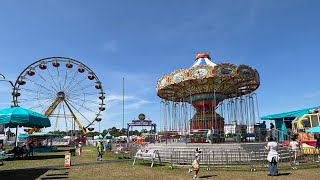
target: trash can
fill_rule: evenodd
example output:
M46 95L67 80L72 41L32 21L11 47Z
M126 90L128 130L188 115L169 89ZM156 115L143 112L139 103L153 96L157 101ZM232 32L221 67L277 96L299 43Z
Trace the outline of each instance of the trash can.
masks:
M71 156L75 156L75 151L77 150L73 149L70 149L69 152L71 155Z

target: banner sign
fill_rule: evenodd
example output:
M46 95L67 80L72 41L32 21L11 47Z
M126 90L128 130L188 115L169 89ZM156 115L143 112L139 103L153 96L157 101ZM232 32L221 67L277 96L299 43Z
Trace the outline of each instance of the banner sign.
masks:
M152 121L150 120L132 120L132 123L135 124L144 124L148 125L152 124Z
M70 167L71 165L71 153L65 153L65 157L64 166L66 167Z

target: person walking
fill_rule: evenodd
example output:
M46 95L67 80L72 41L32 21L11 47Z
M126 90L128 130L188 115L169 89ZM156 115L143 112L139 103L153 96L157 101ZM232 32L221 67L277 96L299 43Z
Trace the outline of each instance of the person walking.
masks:
M198 175L200 168L200 160L201 150L198 148L196 148L196 150L193 162L192 161L192 165L191 167L188 171L188 173L192 173L190 172L195 171L195 176L194 174L193 179L198 179Z
M100 161L98 160L102 161L103 151L104 148L103 145L102 141L100 140L97 145L98 154L97 161Z
M316 149L320 150L320 135L319 133L316 137Z
M298 162L296 161L298 152L300 148L298 147L300 147L300 143L298 139L294 137L293 137L291 142L289 144L290 149L294 154L294 162L292 163L297 164Z
M34 150L34 144L32 140L28 145L28 147L29 151L28 156L33 156L34 152L33 154Z
M270 131L271 137L275 140L276 140L275 133L275 127L273 123L270 123Z
M209 144L212 144L212 131L210 128L207 133L207 137L206 142L209 142Z
M266 147L265 147L268 152L267 161L268 159L269 165L269 172L268 176L278 176L278 169L277 164L280 159L278 152L277 153L278 145L272 137L269 137L269 142Z
M80 141L77 146L78 154L80 157L82 153L82 148L83 146L81 141Z

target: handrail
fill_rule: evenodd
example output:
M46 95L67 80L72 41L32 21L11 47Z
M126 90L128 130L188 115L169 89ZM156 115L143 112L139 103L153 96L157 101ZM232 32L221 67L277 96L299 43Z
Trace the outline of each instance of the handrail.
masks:
M288 134L280 130L276 129L271 129L270 132L272 134L269 134L276 137L278 142L289 142L291 140L291 136Z

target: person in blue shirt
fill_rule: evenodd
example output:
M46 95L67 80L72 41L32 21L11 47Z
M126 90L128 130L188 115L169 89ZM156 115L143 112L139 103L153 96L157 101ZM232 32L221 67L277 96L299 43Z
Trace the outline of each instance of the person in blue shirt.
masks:
M260 129L261 135L260 133L261 137L260 140L265 141L267 133L266 124L266 123L264 120L263 123L260 124Z
M264 120L263 123L260 124L260 129L266 129L266 122Z

